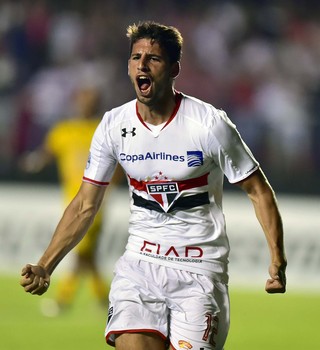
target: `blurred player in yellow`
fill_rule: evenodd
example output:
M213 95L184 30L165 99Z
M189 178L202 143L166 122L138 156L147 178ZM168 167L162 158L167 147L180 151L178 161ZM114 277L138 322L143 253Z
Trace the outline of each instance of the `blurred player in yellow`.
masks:
M35 151L30 153L22 160L21 165L24 170L32 173L39 172L52 162L56 161L65 201L67 205L76 194L82 181L83 170L88 158L88 152L93 134L98 125L100 120L96 115L99 98L98 90L91 88L81 88L76 92L75 97L76 117L60 121L49 131L42 146ZM102 230L103 218L102 210L100 210L86 236L74 250L75 260L73 269L69 274L60 280L57 288L56 305L51 305L51 311L42 310L52 315L66 308L72 304L83 276L90 274L93 294L100 304L105 305L107 299L108 287L104 277L100 274L96 260L96 253L100 234ZM121 179L121 172L119 168L116 172L113 178L113 183L118 183Z

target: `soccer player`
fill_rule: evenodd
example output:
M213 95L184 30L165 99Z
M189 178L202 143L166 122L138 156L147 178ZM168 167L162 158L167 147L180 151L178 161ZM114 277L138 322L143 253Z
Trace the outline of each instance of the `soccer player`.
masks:
M117 262L109 296L109 312L105 335L108 343L115 346L117 350L145 350L184 349L223 349L229 328L228 263L229 247L222 208L223 176L227 177L229 182L239 185L248 195L254 206L256 215L265 234L270 253L269 277L265 286L267 293L284 293L286 287L285 272L286 266L282 222L274 193L258 163L225 113L209 104L175 90L174 83L179 74L183 40L179 31L175 28L151 22L144 22L128 27L127 34L130 40L130 54L128 62L128 73L133 85L137 98L106 113L93 138L90 150L90 154L80 190L65 211L48 247L36 265L28 264L23 268L21 284L27 292L41 295L48 289L51 274L62 259L85 235L103 199L105 190L118 163L122 166L127 176L131 200L131 211L128 242L124 253Z

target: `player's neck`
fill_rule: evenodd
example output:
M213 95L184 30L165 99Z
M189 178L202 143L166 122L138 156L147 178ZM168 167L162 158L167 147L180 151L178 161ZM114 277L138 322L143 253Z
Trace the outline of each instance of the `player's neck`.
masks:
M175 108L176 104L175 94L164 100L158 101L158 103L151 105L147 105L142 103L138 101L137 103L138 111L140 115L144 122L149 123L154 125L158 125L168 121L172 114Z

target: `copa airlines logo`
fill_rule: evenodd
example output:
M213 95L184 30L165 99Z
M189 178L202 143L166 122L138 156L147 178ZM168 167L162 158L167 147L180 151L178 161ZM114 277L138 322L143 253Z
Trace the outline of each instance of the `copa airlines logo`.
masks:
M202 151L187 151L187 161L188 167L197 167L203 165L203 155Z
M174 154L170 154L165 152L149 152L137 154L132 154L120 153L120 161L125 162L129 162L134 163L138 161L156 160L160 160L178 162L185 162L187 158L187 167L197 167L203 165L203 155L202 151L187 151L187 156L183 155Z

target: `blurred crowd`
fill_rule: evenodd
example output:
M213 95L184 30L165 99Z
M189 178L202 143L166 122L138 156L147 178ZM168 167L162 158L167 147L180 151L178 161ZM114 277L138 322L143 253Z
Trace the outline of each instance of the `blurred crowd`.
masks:
M153 0L63 0L11 0L2 0L0 7L0 180L25 181L29 178L18 170L17 163L22 155L38 147L51 127L60 120L70 118L77 113L73 97L79 87L96 89L100 96L98 109L100 114L134 97L127 74L128 44L125 34L127 26L140 20L153 20L176 26L181 31L185 41L182 62L182 71L177 80L176 89L205 100L227 112L260 162L278 191L319 193L320 148L320 4L316 1L259 1ZM56 181L52 174L42 180Z

